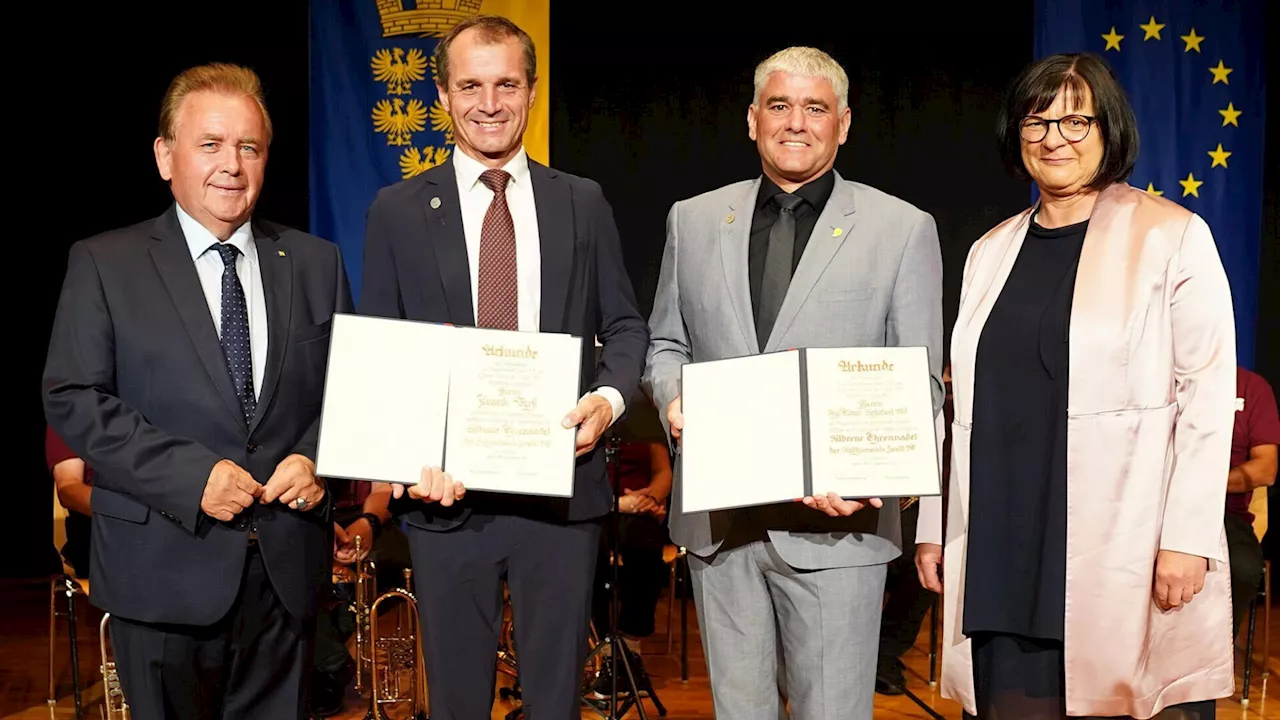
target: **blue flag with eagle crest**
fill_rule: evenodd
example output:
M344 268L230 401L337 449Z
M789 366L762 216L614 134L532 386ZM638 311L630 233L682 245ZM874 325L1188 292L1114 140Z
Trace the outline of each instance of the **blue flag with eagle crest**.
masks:
M534 39L537 57L539 90L549 85L549 0L310 0L310 232L336 243L340 247L354 299L359 300L366 211L380 188L411 178L446 161L455 150L452 123L438 97L434 51L441 37L465 18L480 14L499 15L514 22ZM549 162L548 101L539 99L532 108L525 136L526 151L533 160Z
M1231 285L1236 323L1238 365L1253 368L1257 311L1263 189L1265 87L1264 0L1035 0L1035 58L1063 52L1095 52L1111 65L1134 106L1140 135L1140 152L1130 184L1179 203L1204 218L1213 234Z

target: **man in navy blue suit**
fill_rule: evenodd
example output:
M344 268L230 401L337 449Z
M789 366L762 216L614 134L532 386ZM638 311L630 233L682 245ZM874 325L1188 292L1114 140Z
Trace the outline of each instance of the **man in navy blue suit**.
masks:
M160 175L169 185L175 201L161 216L75 243L71 248L42 380L47 423L93 471L90 601L112 614L111 632L121 683L134 717L184 720L305 718L314 619L319 591L330 570L331 501L313 471L332 315L350 311L350 293L337 245L254 216L273 133L258 76L246 68L215 63L186 70L173 80L163 101L154 153Z
M464 495L465 478L454 479L433 468L392 507L405 517L422 623L433 719L489 717L493 701L504 578L511 592L524 705L530 719L577 717L589 622L592 580L602 520L613 503L598 439L621 416L642 372L650 335L635 303L611 209L598 183L549 168L528 158L521 142L535 97L536 63L533 41L522 29L500 17L480 16L463 21L441 40L436 51L439 95L453 122L457 148L447 163L380 191L367 213L361 314L520 331L568 333L582 338L580 403L566 410L565 426L577 426L577 467L572 499ZM596 361L594 338L603 345Z

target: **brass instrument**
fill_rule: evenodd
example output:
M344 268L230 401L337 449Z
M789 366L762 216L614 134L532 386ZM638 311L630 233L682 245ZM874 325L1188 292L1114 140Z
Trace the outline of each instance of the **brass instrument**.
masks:
M509 588L505 588L503 614L499 639L498 658L498 671L506 674L519 681L518 661L515 644L514 615L512 608ZM602 640L595 627L594 622L589 622L588 653L584 664L581 689L584 695L593 688L598 675L608 661L602 653L596 651ZM506 688L502 688L504 699L515 694Z
M389 720L382 706L393 704L408 704L412 720L428 720L427 688L424 661L422 653L420 626L415 597L412 592L412 569L404 569L405 586L387 591L378 597L368 609L369 631L370 708L364 720ZM395 633L384 635L380 625L387 621L379 618L382 613L392 614L395 627ZM396 606L391 610L382 609L384 604Z
M370 610L377 598L376 579L376 564L371 560L362 558L362 538L357 535L354 540L355 544L356 560L353 582L354 586L354 597L351 609L354 615L356 641L355 654L355 690L362 695L366 687L365 679L372 662L372 654L370 648Z
M108 623L110 616L109 612L104 614L100 623L99 632L101 665L100 670L103 678L104 698L102 713L104 720L130 720L130 714L129 707L125 699L114 660L110 648Z

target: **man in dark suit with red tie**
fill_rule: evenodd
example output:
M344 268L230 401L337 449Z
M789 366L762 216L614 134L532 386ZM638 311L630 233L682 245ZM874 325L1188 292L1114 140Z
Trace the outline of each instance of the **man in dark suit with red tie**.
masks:
M647 326L636 307L611 209L597 183L546 167L528 158L521 143L534 97L536 66L533 42L525 32L504 18L482 16L465 19L440 41L436 51L439 97L452 119L457 148L447 163L380 191L367 213L361 314L520 331L569 333L582 338L581 402L566 410L565 427L577 426L578 460L571 500L474 493L461 497L467 478L450 478L434 468L394 506L406 521L422 623L432 717L436 720L488 718L493 703L503 579L510 589L525 711L530 720L577 717L590 614L591 584L602 519L612 506L599 437L620 416L638 384L648 343ZM597 363L593 337L603 344Z
M78 242L70 250L43 377L43 403L50 426L93 470L90 601L111 614L111 635L122 688L134 718L184 720L305 718L313 620L320 588L330 569L330 502L313 469L332 315L350 310L351 299L337 246L308 234L253 217L271 142L271 126L258 76L246 68L217 64L188 69L173 80L164 98L154 150L160 176L169 183L175 203L159 217Z

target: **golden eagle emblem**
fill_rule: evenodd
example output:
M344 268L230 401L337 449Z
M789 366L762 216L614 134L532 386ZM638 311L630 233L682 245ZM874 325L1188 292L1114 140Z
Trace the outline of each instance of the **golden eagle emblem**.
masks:
M410 99L407 104L400 98L389 99L382 99L377 102L372 113L375 132L387 134L387 144L393 146L411 145L411 134L425 130L428 110L420 99Z
M403 179L408 179L437 166L447 161L451 152L450 148L446 147L437 148L433 146L428 146L420 150L414 147L407 148L400 156L400 167Z
M400 47L388 49L384 48L377 51L371 61L374 79L379 82L386 82L388 95L404 95L411 94L412 82L424 80L428 65L428 60L421 49L411 48L407 53Z
M450 145L454 144L454 131L452 119L448 112L447 112L438 98L434 103L430 110L430 117L431 127L433 131L445 133L445 144Z

